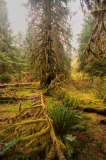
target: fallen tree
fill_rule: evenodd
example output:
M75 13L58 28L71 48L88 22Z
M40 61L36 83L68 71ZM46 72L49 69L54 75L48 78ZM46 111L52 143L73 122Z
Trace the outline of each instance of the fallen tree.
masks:
M16 83L14 84L0 84L0 88L13 87L26 86L31 85L31 83Z
M0 151L1 158L5 157L7 154L8 158L11 152L11 150L15 152L21 153L26 157L28 158L29 157L38 159L38 157L41 159L49 160L56 159L62 160L66 160L65 155L64 157L64 152L66 148L64 144L60 141L57 138L55 134L54 129L52 124L52 120L49 118L48 114L47 109L44 103L44 97L40 92L39 97L39 99L33 104L29 107L28 107L23 110L21 108L21 104L19 108L19 113L15 116L7 120L4 124L4 125L0 134L1 139L2 139L0 143L1 153ZM30 114L30 119L28 115L28 114L29 112Z
M83 110L84 112L95 113L103 115L106 115L106 108L92 108L88 107L90 108L84 108Z

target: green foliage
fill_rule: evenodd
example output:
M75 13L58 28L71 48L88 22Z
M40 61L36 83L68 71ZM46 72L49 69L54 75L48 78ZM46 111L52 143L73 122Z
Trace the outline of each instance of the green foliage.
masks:
M29 54L28 59L29 57L29 63L32 76L35 75L35 78L39 76L41 87L47 87L51 82L51 81L55 79L57 75L62 74L63 74L67 77L69 77L70 68L70 64L69 55L71 46L70 44L72 35L70 25L66 25L70 16L69 15L71 14L67 6L67 1L65 0L61 0L57 1L53 0L45 0L47 1L39 0L41 1L34 0L36 1L28 0L29 3L25 5L27 8L30 17L32 17L31 20L28 31L30 36L30 42L28 36L27 38L29 45ZM36 8L37 6L40 6L36 9ZM35 72L36 74L33 73Z
M84 68L84 71L90 75L91 76L100 76L101 77L106 76L106 57L105 60L101 62L101 61L98 60L93 57L90 57L87 61Z
M71 97L67 96L63 99L62 104L63 106L68 108L69 109L75 109L76 106L77 108L77 100L73 99L75 98L69 98Z
M66 151L65 156L67 160L71 160L69 159L71 158L74 151L72 146L72 142L77 138L71 134L72 135L67 134L65 135L63 140L66 147Z
M78 51L78 63L79 61L78 71L84 71L84 68L85 64L83 58L83 51L85 48L87 44L93 30L94 25L94 21L91 16L87 16L84 20L83 27L81 32L78 36L78 40L77 38L79 44Z
M58 137L61 142L62 140L62 143L64 143L66 147L66 149L65 156L66 160L71 160L73 152L74 152L72 144L72 142L77 138L71 134L67 134L63 136L60 136Z
M94 21L91 16L87 16L84 20L83 27L81 32L78 36L78 40L77 38L79 44L78 51L78 71L82 71L90 75L91 76L105 76L106 74L106 57L104 57L104 60L102 62L97 59L92 55L90 55L88 59L85 62L84 60L84 56L83 52L85 48L86 47L89 40L91 36L94 26Z
M13 139L15 140L8 142L10 143L5 143L5 145L3 149L2 147L2 152L1 150L0 155L4 155L6 152L7 151L12 147L17 144L20 140L26 136L27 135L22 135L16 139Z
M105 78L103 77L94 77L96 78L92 80L94 81L93 84L94 82L93 88L94 86L94 93L96 97L100 99L104 99L106 92L106 87L104 86L106 86L105 82Z
M102 142L96 141L96 145L98 149L98 151L104 152L103 151L103 146Z
M66 98L62 101L61 105L60 103L55 106L57 107L53 107L50 111L50 116L53 121L53 125L57 134L63 133L61 134L67 133L67 131L74 130L76 130L81 131L85 129L85 120L84 122L81 116L81 112L74 110L73 111L74 107L73 106L75 105L73 99L72 101L68 98L70 97Z
M53 121L53 126L55 130L56 134L59 138L59 140L60 140L65 144L66 148L65 156L67 160L71 160L72 159L72 155L74 151L73 146L72 144L76 137L71 134L72 135L67 134L68 132L73 131L78 131L76 132L84 131L85 129L85 122L82 117L81 114L81 112L74 110L77 104L76 100L74 99L70 99L70 97L68 96L64 98L61 103L56 104L56 106L51 109L50 112L50 117Z
M21 71L26 67L25 62L25 60L24 53L23 53L20 51L22 50L17 47L12 45L16 44L14 42L14 36L12 34L12 30L10 29L10 25L8 21L8 13L5 0L0 0L0 70L1 82L9 82L10 80L9 75L7 79L7 73L14 76L14 74L21 74ZM20 45L21 48L21 43ZM22 42L18 42L20 43Z
M70 128L70 122L72 115L71 111L70 113L69 110L67 108L60 106L61 107L56 107L51 110L50 113L50 117L53 121L53 125L55 129L56 133L64 133L65 132L66 133Z
M0 51L4 52L8 51L7 52L9 51L11 47L12 39L11 33L12 33L11 29L9 28L10 26L8 22L8 13L5 0L1 0L0 3Z
M0 77L0 82L3 83L7 83L11 81L11 75L7 74L2 74Z

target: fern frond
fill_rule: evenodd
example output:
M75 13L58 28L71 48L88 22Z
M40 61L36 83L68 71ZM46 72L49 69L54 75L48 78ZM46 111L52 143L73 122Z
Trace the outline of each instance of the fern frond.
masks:
M13 139L15 140L8 142L10 143L6 143L4 147L0 153L0 155L2 155L13 146L17 144L22 138L26 136L26 134L25 134L21 136L16 139Z

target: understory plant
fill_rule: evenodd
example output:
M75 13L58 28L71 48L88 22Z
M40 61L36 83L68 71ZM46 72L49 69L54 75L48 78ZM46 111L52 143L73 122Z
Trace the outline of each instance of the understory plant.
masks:
M76 102L75 100L68 98L70 97L65 97L62 102L58 104L50 110L50 117L53 121L53 126L57 136L59 137L59 141L60 140L65 144L66 148L66 150L65 155L67 160L71 159L69 158L72 158L73 150L72 143L75 139L76 137L72 135L73 130L75 132L84 131L85 129L85 122L82 117L81 114L82 112L75 110L75 106Z
M61 133L62 134L67 133L69 131L76 130L80 130L78 131L84 130L85 126L84 128L84 123L85 123L82 117L81 118L81 113L83 113L75 110L70 110L70 109L65 107L62 105L59 106L55 107L50 110L50 117L53 121L53 125L55 130L57 134L57 135Z

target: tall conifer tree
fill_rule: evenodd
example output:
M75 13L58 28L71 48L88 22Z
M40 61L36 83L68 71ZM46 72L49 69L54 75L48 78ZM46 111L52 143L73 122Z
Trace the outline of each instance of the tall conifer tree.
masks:
M22 60L19 49L15 46L13 46L14 36L13 38L11 27L10 29L10 25L8 19L8 13L6 4L5 0L0 0L0 82L6 82L10 80L11 75L17 75L21 74L21 71L24 65L23 64L24 61Z
M32 33L32 43L30 51L30 55L32 67L36 67L37 68L40 79L40 83L42 87L44 87L50 84L53 79L60 73L66 73L67 68L69 67L69 63L70 63L66 55L65 54L67 46L70 46L71 38L70 26L68 25L69 11L67 5L66 5L68 1L66 0L29 0L27 5L26 3L26 5L29 11L30 25L29 23Z

